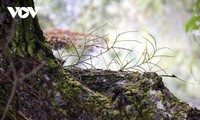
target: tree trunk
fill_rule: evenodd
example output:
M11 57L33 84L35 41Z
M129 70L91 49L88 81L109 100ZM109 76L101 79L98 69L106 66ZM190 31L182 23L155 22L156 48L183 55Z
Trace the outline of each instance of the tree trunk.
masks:
M54 57L50 49L45 44L42 30L39 25L37 17L33 18L30 16L24 19L17 17L13 19L7 9L7 7L34 7L34 4L32 0L1 0L0 7L0 99L0 113L1 119L32 119L36 120L40 119L44 120L65 119L77 119L90 120L97 119L108 120L112 119L116 120L127 119L154 119L158 120L163 119L196 119L200 118L200 114L199 110L192 108L185 102L181 102L169 92L162 82L162 78L155 73L121 72L94 70L83 70L75 68L64 70Z

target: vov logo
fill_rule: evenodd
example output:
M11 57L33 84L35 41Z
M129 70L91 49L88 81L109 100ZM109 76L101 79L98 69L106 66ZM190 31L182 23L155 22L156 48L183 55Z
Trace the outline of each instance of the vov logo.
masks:
M29 12L31 14L32 18L34 18L39 10L40 8L39 7L35 7L35 11L32 7L15 7L15 11L13 8L14 7L7 7L7 8L14 19L16 15L18 12L18 16L21 18L27 18L29 16Z

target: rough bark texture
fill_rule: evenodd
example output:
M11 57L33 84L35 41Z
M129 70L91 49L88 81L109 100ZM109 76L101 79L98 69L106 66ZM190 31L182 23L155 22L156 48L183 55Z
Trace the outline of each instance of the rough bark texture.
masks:
M14 87L16 85L15 95L10 105L5 119L28 119L39 120L70 119L90 120L97 119L101 120L112 119L116 120L129 119L135 120L150 119L154 119L158 120L163 119L188 119L192 120L200 118L200 111L194 108L192 108L186 103L179 100L169 92L162 82L162 78L155 73L148 73L128 72L93 70L83 70L75 68L64 70L53 56L51 50L45 45L42 31L39 26L37 17L33 19L30 17L23 19L17 18L13 19L6 8L9 6L25 6L29 7L34 5L32 0L1 0L0 7L0 99L0 116L4 114L5 109ZM39 69L35 70L40 64L40 63L47 63Z

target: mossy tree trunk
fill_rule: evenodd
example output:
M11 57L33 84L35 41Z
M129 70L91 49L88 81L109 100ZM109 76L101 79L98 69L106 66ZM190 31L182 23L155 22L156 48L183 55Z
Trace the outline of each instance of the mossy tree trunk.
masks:
M17 17L13 19L7 9L7 7L34 7L34 4L32 0L1 0L0 7L0 99L0 115L3 120L4 118L9 119L54 119L92 119L120 119L164 119L187 119L199 117L199 111L188 106L188 104L181 102L170 93L163 83L161 77L154 73L146 73L142 74L135 72L117 72L93 70L82 70L78 69L64 70L54 57L50 49L45 44L42 30L39 25L37 17L33 18L30 15L28 18L24 19Z

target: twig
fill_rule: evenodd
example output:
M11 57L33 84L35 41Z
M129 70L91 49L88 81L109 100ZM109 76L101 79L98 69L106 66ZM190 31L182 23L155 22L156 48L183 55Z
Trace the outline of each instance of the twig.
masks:
M12 89L11 94L6 105L4 112L1 118L1 120L5 120L4 119L8 111L10 105L14 97L18 84L18 83L23 81L24 79L29 77L34 74L44 66L46 62L43 61L40 65L35 68L30 72L26 74L21 78L19 78L17 74L16 69L12 60L10 56L8 54L7 58L8 57L11 68L13 72L13 79L14 77L13 85Z
M185 83L193 84L197 84L199 82L193 83L195 82L188 82L180 78L175 75L171 74L173 75L160 75L158 76L164 77L168 77L175 78Z
M11 94L6 105L6 107L3 114L1 118L1 120L5 120L4 119L6 115L10 105L13 99L17 86L19 80L16 72L16 69L12 60L10 56L7 54L8 60L9 58L9 63L11 67L13 74L14 82L13 80L13 85L12 89Z
M30 72L24 75L23 78L20 79L20 81L22 81L27 78L28 78L34 74L42 68L46 63L46 61L42 61L42 63L35 68Z
M23 114L23 113L19 111L19 115L25 120L32 120L28 118Z

